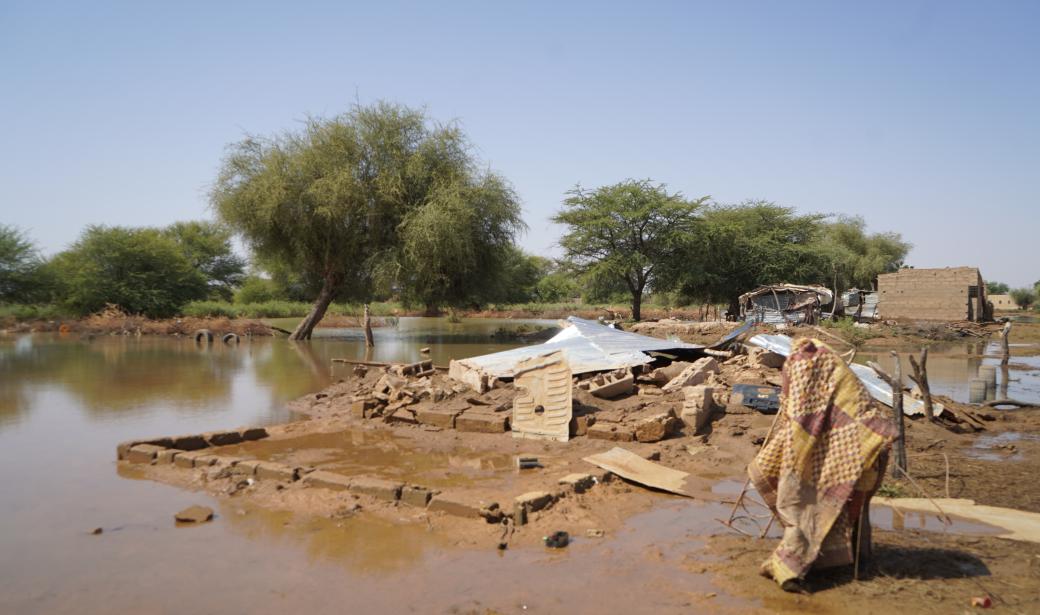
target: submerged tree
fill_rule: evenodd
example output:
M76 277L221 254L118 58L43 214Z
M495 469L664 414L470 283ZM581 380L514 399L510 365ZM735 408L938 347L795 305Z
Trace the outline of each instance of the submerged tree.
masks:
M640 320L643 293L657 283L662 272L683 252L683 248L694 234L698 211L706 201L707 197L687 201L680 193L669 193L664 184L655 184L649 180L630 180L588 191L579 186L570 191L562 209L552 220L568 227L560 242L570 263L590 282L622 282L630 294L633 320Z
M249 138L232 146L210 197L220 217L242 236L261 261L274 262L297 272L308 287L318 287L314 306L292 334L291 339L308 339L334 298L369 299L377 285L401 290L405 295L427 303L459 302L481 282L480 276L492 275L498 252L507 248L522 225L517 199L504 180L492 173L479 170L468 141L456 125L432 125L421 111L382 102L333 118L308 120L303 131L269 138Z

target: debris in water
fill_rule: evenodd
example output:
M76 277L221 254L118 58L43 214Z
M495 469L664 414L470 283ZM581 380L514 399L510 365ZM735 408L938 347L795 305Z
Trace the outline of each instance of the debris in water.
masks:
M569 543L569 534L565 531L557 531L549 536L543 537L543 540L546 546L550 548L565 548Z
M542 467L537 457L521 457L516 458L517 467L522 470Z
M990 608L992 604L991 598L988 596L983 596L979 597L977 596L971 598L971 607Z
M586 536L590 538L603 538L605 535L605 531L601 529L588 528L590 529L586 529Z
M213 520L214 512L211 508L203 506L195 505L187 508L175 514L175 519L177 522L192 523L201 523Z
M99 535L103 533L103 528L99 527L96 528L91 531L92 536L93 535Z

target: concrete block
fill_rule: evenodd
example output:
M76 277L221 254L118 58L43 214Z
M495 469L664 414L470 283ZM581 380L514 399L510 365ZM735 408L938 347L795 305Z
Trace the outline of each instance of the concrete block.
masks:
M174 463L176 456L182 452L174 449L165 448L157 454L155 460L156 465L171 465Z
M445 429L454 429L457 418L462 411L449 408L434 407L432 408L418 410L416 417L419 423L436 426Z
M259 460L245 459L237 459L231 467L231 473L235 475L250 476L255 476L257 468L261 462Z
M693 364L691 362L675 361L667 366L653 370L648 376L651 381L659 386L663 386L680 374Z
M194 458L194 468L203 468L213 466L218 463L218 455L204 454Z
M347 476L327 471L318 470L309 473L304 476L302 481L305 486L338 490L345 490L349 488L351 483L351 478Z
M297 472L296 468L275 462L265 461L260 461L255 468L255 476L259 479L265 479L291 481L297 480Z
M351 478L348 490L353 493L367 495L390 501L395 501L399 499L404 484L400 482L372 477L358 476Z
M223 432L212 432L204 435L211 446L221 446L237 444L242 442L243 439L240 431L225 431Z
M665 393L679 390L686 386L694 386L704 383L707 379L709 373L719 373L719 367L717 361L711 357L705 357L694 362L681 373L666 384L662 389Z
M448 493L441 493L433 496L426 509L431 512L442 512L449 515L461 517L474 518L481 518L484 507L480 502L461 495Z
M634 378L631 372L627 370L619 370L619 372L613 372L599 375L591 380L588 389L591 395L604 399L608 399L624 395L628 395L632 393L634 385Z
M647 443L657 442L673 435L677 432L681 423L671 412L652 416L637 424L634 433L636 441Z
M189 469L194 467L194 462L196 457L207 455L208 453L200 451L179 451L174 459L174 465L177 467Z
M455 419L455 429L462 432L495 433L503 433L509 430L509 417L504 413L471 412L473 411L462 414Z
M523 494L514 498L513 509L513 517L515 525L524 525L528 522L529 514L549 507L554 502L555 498L553 494L542 491L536 491Z
M684 404L680 415L683 422L696 433L702 429L709 420L715 409L712 387L704 386L683 387L684 399Z
M159 453L166 450L162 447L148 444L137 444L129 449L126 459L131 463L144 463L151 464Z
M782 355L760 348L751 348L748 353L750 367L759 367L773 369L781 369L787 358Z
M401 490L400 499L402 503L412 506L423 508L427 506L433 495L433 491L424 487L413 485L407 485Z
M571 436L582 436L587 435L589 427L595 424L596 420L594 415L588 414L590 415L572 416L569 427Z
M263 439L268 437L268 433L265 428L259 427L253 427L251 428L246 428L241 431L242 438L246 441L253 441Z
M634 440L634 430L629 427L613 423L606 423L598 422L588 428L587 437L591 439L597 439L615 441L630 441Z
M204 449L210 446L205 437L201 435L190 435L186 436L179 436L172 439L172 448L185 451L192 451Z
M577 493L581 493L594 486L595 480L591 474L579 473L573 473L559 479L558 484L567 486Z
M350 408L351 416L362 419L370 417L373 410L378 406L377 401L373 398L365 398L353 401Z

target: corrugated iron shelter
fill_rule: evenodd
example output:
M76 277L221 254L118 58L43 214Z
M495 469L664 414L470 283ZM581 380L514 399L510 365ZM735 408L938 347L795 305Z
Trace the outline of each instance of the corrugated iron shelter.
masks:
M777 284L759 287L739 297L740 315L743 320L750 322L772 324L814 324L819 321L821 305L829 304L833 299L833 293L825 287L787 284Z
M978 269L973 267L956 267L937 269L903 269L898 272L878 275L878 314L881 319L902 319L948 321L980 321L990 320L992 316L988 305L984 281Z

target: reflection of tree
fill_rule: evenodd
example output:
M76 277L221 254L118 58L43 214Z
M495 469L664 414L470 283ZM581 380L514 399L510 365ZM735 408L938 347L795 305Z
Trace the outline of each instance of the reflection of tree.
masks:
M273 341L265 347L263 352L254 357L254 369L257 380L269 386L275 399L287 401L308 393L319 390L330 382L330 357L322 351L327 349L326 345L318 341L298 342L284 342L280 341Z
M103 337L88 341L67 341L34 336L29 350L5 354L2 364L5 385L15 382L22 392L6 392L2 397L24 400L25 391L44 385L57 385L76 398L92 413L120 412L149 403L164 402L179 406L195 406L215 400L229 399L231 375L242 366L242 355L236 348L219 346L199 347L189 340L173 340L162 338Z

